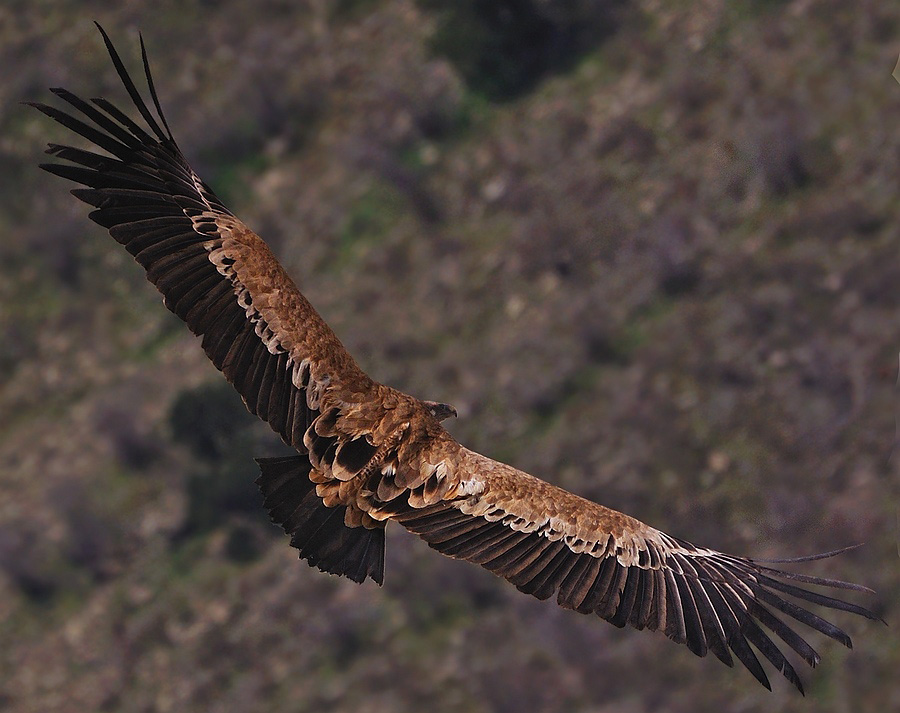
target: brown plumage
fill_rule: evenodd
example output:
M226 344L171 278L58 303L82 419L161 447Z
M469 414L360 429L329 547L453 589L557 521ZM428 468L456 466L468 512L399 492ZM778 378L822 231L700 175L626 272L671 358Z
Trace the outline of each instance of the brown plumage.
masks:
M174 140L160 108L142 43L144 67L156 115L147 107L102 28L109 54L146 127L101 98L86 102L62 89L51 90L76 110L72 115L42 104L32 104L109 155L50 143L49 154L68 163L42 164L47 171L84 185L72 194L96 209L89 214L134 256L163 295L165 303L198 336L207 355L239 392L250 410L268 423L299 455L261 460L259 482L269 514L291 537L291 543L312 566L362 582L367 577L383 582L384 523L394 519L444 555L476 562L541 600L555 596L560 606L600 616L616 625L661 631L701 657L710 652L731 667L735 655L766 688L768 680L751 644L802 692L801 680L771 637L772 633L813 667L820 657L792 627L794 619L850 647L847 634L804 608L809 603L875 618L866 608L807 589L804 585L870 591L859 585L781 571L752 560L697 547L460 446L439 423L456 412L446 404L422 401L369 379L301 293L261 239L234 216L192 170Z

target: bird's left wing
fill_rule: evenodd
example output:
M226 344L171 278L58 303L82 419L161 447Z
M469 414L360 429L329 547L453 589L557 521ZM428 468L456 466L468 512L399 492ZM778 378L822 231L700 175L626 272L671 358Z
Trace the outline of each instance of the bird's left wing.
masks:
M849 590L872 591L860 585L779 570L757 561L699 547L670 536L627 515L591 502L521 471L471 451L446 436L437 438L421 453L412 478L390 471L374 474L360 494L360 504L374 516L395 519L441 553L481 565L541 600L555 596L559 605L587 614L593 613L619 627L658 630L701 657L710 652L731 667L733 653L767 689L770 684L751 644L802 692L802 682L772 637L772 633L813 667L820 661L817 652L792 628L796 620L850 647L852 642L845 632L805 608L810 604L851 612L869 618L878 618L864 607L816 592L804 584ZM838 552L791 561L797 562L829 556Z

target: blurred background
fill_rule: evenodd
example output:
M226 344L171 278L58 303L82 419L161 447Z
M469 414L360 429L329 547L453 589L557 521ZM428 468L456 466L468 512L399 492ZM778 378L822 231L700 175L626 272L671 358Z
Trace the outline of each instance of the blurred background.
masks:
M900 321L900 85L890 77L900 51L900 4L872 0L714 1L382 0L115 3L5 0L0 12L0 709L11 711L318 711L391 712L888 711L900 709L898 466L893 458ZM68 132L17 102L52 99L48 85L129 104L93 24L104 24L134 74L140 75L137 30L144 34L168 123L197 171L273 248L307 295L371 376L423 398L452 402L461 414L448 427L464 444L699 544L755 557L796 557L865 541L867 546L804 571L865 583L879 594L852 598L875 609L892 627L838 613L831 617L855 639L854 652L810 632L824 660L816 672L803 670L807 700L770 670L774 693L761 689L747 672L696 657L657 634L625 630L533 600L480 568L441 557L398 528L388 528L386 586L356 585L309 568L263 515L252 456L283 454L285 448L244 407L124 251L91 222L64 182L36 169L46 141L72 141Z

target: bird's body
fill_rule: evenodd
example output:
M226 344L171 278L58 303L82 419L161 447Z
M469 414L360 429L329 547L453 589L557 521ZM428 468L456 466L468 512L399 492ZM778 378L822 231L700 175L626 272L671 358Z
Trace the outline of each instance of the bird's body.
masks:
M362 583L368 576L381 584L384 573L384 526L395 520L444 554L480 564L542 600L555 595L560 606L606 618L615 625L658 630L702 656L710 651L730 666L735 655L763 685L770 685L751 644L801 691L801 681L766 629L814 666L819 656L784 620L794 619L850 646L846 633L803 608L805 602L873 617L865 608L811 591L800 584L864 591L860 585L779 571L755 561L700 548L463 447L440 424L455 412L450 405L420 400L374 381L363 371L302 294L263 241L228 210L191 168L176 144L161 111L144 53L144 65L157 117L147 108L104 32L104 38L119 75L147 126L143 127L103 98L88 103L61 89L52 90L81 114L81 119L42 104L33 105L109 154L51 144L48 153L69 163L43 165L46 170L84 185L72 193L96 209L90 215L134 256L163 295L166 306L187 323L214 364L236 388L251 411L269 424L298 455L259 460L265 507L310 564Z

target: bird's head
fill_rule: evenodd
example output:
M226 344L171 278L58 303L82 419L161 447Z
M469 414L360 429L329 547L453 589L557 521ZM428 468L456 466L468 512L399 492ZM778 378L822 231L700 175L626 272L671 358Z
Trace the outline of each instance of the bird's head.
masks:
M431 401L423 401L422 403L428 410L438 421L442 421L451 416L456 417L458 414L456 408L449 404Z

